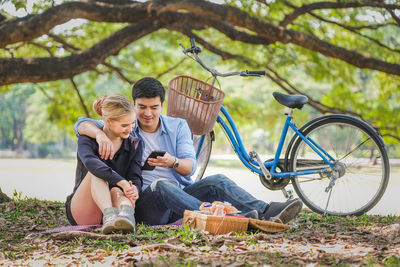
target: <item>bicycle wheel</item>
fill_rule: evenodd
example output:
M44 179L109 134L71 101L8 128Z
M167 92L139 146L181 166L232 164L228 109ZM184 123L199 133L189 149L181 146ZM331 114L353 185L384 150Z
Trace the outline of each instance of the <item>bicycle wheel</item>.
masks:
M310 126L304 131L304 135L312 139L335 159L334 165L339 175L333 186L329 188L333 172L298 176L291 180L295 190L298 195L309 208L315 212L333 215L354 215L359 216L373 208L381 198L385 191L389 180L389 161L383 141L377 133L365 123L355 119L342 116L318 121ZM290 163L292 171L298 171L326 167L330 167L299 137L291 152Z
M199 153L196 160L197 164L197 168L195 172L192 176L193 181L198 181L203 178L203 176L208 164L212 148L213 134L213 132L211 132L206 134L202 145ZM199 148L200 142L202 136L198 135L193 135L193 141L195 153L197 154Z

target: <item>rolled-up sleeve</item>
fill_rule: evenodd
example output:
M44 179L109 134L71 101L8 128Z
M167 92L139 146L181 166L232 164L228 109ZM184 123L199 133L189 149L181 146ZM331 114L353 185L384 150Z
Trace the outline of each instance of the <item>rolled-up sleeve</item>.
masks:
M78 155L84 165L88 170L91 173L97 177L102 179L106 181L110 184L116 184L120 181L126 179L120 175L116 172L110 167L102 161L96 153L97 148L93 145L94 141L90 138L82 135L78 137Z
M193 167L192 171L189 175L185 176L184 177L189 180L191 176L192 176L196 169L196 160L191 133L190 129L186 121L182 119L178 126L177 135L177 157L180 158L190 159L193 163Z
M77 138L78 137L80 136L78 130L79 125L84 122L88 122L87 121L94 123L98 128L103 128L104 124L105 123L101 120L95 120L90 118L80 117L75 124L73 128L75 130Z

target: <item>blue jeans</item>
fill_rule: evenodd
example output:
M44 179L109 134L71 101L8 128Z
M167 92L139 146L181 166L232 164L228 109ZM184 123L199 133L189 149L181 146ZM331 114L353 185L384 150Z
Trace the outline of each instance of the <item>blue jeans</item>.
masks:
M175 184L165 179L156 180L144 190L136 203L135 214L137 222L141 222L150 225L158 225L171 223L183 217L184 210L198 210L200 206L203 202L226 201L230 203L239 210L243 212L247 212L251 210L257 210L259 214L262 214L268 206L268 204L255 198L223 174L216 174L205 178L182 189Z

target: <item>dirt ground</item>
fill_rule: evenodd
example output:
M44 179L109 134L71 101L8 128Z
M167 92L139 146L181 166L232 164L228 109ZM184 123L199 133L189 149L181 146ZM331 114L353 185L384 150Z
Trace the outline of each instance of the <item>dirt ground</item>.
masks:
M212 235L207 232L185 228L176 229L170 226L158 228L139 225L136 234L115 234L106 236L101 234L97 228L92 231L43 234L44 231L60 226L68 225L64 212L63 202L41 201L34 199L27 199L0 204L0 266L43 265L94 265L136 266L155 265L160 266L179 265L191 266L195 265L232 266L272 265L276 266L299 265L303 266L326 265L349 265L400 266L400 217L393 216L331 217L303 211L299 217L291 223L291 229L280 233L250 232L239 234Z

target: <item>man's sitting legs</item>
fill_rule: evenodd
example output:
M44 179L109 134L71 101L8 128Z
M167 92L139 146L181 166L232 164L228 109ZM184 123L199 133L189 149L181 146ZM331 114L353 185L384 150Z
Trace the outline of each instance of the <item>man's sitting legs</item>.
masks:
M272 202L268 205L265 201L258 200L224 175L216 174L205 178L193 184L188 186L183 190L174 183L166 179L160 179L155 181L143 191L139 199L136 203L136 217L137 221L151 225L171 223L183 217L184 210L198 210L202 202L227 201L244 213L253 211L257 211L259 219L268 220L272 217L276 217L282 220L284 224L293 219L301 210L302 206L302 202L298 199L291 200L283 203L277 202Z
M165 224L173 222L182 217L185 210L198 210L202 202L185 192L174 183L166 179L159 179L155 181L144 190L136 203L136 217L137 221L142 222L146 224L153 225Z

